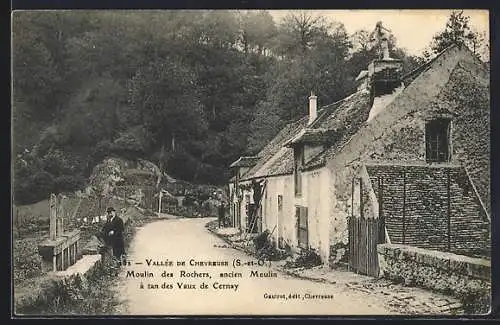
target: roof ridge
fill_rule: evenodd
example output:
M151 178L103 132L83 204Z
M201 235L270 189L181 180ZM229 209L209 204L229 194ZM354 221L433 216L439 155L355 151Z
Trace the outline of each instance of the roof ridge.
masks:
M425 62L417 67L411 71L402 76L401 79L404 80L413 76L415 78L414 79L424 71L421 71L425 68L429 67L433 63L446 52L451 49L458 46L456 44L452 44L444 49L426 62Z

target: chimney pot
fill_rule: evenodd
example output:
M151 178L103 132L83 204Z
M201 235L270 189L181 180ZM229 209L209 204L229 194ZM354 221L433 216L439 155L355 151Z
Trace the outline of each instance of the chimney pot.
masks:
M308 125L309 125L316 119L317 115L317 96L315 96L313 91L311 91L311 94L309 98L309 118Z

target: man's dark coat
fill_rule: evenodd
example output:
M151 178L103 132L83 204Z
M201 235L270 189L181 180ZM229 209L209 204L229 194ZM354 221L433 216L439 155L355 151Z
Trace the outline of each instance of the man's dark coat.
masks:
M106 244L112 247L114 256L119 257L125 253L123 234L124 229L124 225L123 221L120 217L116 216L111 220L109 219L104 225L102 231L102 235ZM110 230L114 232L113 235L109 235Z

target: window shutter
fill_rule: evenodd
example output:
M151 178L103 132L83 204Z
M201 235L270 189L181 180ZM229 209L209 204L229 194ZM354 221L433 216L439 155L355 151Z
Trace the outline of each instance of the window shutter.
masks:
M296 209L296 228L299 229L300 213L300 207L297 206Z
M297 227L298 233L298 242L299 246L303 248L307 248L308 246L308 211L307 207L303 207L301 206L296 208L297 209L296 211L298 215L298 223Z

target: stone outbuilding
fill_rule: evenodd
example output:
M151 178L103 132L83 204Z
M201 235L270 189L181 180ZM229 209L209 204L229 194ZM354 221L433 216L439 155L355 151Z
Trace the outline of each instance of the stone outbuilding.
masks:
M276 246L296 252L309 247L316 250L324 262L336 263L350 247L350 255L362 241L372 240L377 243L407 244L418 247L474 256L490 256L490 110L489 69L467 47L451 46L426 63L406 75L402 75L402 62L391 58L375 60L358 77L359 86L355 92L341 101L317 108L318 97L313 94L309 97L309 114L287 125L254 157L242 157L231 165L234 176L230 182L232 225L246 231L255 224L253 231L269 230ZM377 223L377 230L366 238L350 224L357 219L370 219ZM252 180L264 181L261 202L253 202ZM249 211L256 211L257 218L248 218Z

